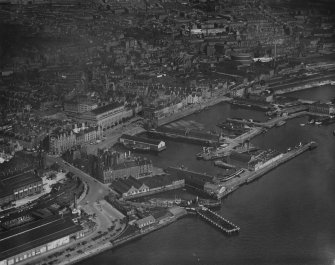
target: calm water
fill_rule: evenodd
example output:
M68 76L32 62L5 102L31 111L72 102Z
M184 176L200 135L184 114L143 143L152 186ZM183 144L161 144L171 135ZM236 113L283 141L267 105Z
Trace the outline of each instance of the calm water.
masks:
M302 141L313 140L319 142L319 147L311 152L307 152L270 172L259 180L241 188L224 200L220 212L224 216L242 228L239 235L229 238L198 218L194 217L187 217L163 229L150 234L141 239L114 250L108 251L82 262L81 264L120 264L124 265L137 264L167 264L298 264L332 264L335 260L335 138L332 134L335 126L321 127L308 126L302 127L298 124L307 122L307 118L301 118L290 121L282 127L273 129L268 132L254 139L253 143L263 148L274 148L282 151ZM219 173L220 169L212 167L211 162L197 161L194 156L202 147L183 143L167 142L167 150L156 156L150 156L154 163L163 167L183 164L191 169L212 174ZM188 117L187 120L194 120L213 127L227 116L241 116L246 118L263 119L263 113L232 108L227 104L220 104L204 112ZM323 95L319 89L300 92L306 99L317 99ZM325 89L329 99L335 96L335 87ZM294 93L297 97L300 93Z

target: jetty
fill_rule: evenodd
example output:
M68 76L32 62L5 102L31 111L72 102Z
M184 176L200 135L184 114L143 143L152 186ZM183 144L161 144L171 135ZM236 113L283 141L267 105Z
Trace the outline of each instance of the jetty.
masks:
M202 152L197 154L197 158L199 159L203 159L207 161L210 160L218 159L230 154L233 150L239 148L240 145L246 142L265 131L265 129L263 128L258 127L254 127L249 130L243 134L236 137L236 138L232 139L228 137L222 137L219 142L224 142L225 144L216 148L212 148L212 149L205 148Z
M249 183L259 178L280 165L284 163L309 150L311 150L317 147L317 143L313 141L306 144L298 146L291 150L281 154L277 156L277 158L272 161L264 166L256 170L251 171L244 169L244 172L240 174L238 178L231 178L225 182L224 186L226 189L224 192L223 197L224 197L231 193L241 186Z
M204 220L210 224L217 228L225 234L227 235L231 235L235 234L239 232L240 228L220 215L205 207L202 207L196 210L196 211L199 216Z
M312 141L304 145L299 146L285 153L277 160L265 167L259 170L255 171L248 177L246 181L247 183L251 182L260 177L269 171L288 161L305 152L309 150L311 150L317 147L317 146L316 142Z

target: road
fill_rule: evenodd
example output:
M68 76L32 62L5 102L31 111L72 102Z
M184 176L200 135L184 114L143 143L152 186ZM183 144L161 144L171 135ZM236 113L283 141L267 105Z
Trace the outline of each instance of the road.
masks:
M89 214L95 214L97 218L98 226L100 227L99 230L107 230L111 226L114 219L119 219L122 215L115 209L113 218L110 218L111 214L108 216L104 215L104 212L98 209L97 205L99 201L103 200L105 196L112 192L116 193L106 185L98 181L94 178L79 169L68 163L59 157L48 157L49 161L56 163L60 166L67 171L71 172L80 178L81 180L86 182L88 186L88 192L83 200L79 203L79 207L85 210Z

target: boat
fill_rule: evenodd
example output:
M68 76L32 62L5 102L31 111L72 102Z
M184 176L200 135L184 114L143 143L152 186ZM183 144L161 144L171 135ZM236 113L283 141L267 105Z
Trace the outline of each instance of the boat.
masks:
M302 127L306 125L303 123L301 123L300 126L302 126Z
M150 147L146 145L136 144L123 144L124 147L133 151L143 151L148 152L153 151Z
M312 120L309 121L309 124L313 124L315 122L313 118Z
M285 123L286 125L286 121L280 121L276 123L276 127L279 127L284 125Z
M199 199L198 202L198 204L205 207L210 209L212 208L216 208L221 207L221 201L219 200L202 199L201 199Z
M220 160L216 160L215 162L214 160L214 165L222 168L229 169L235 169L236 167L235 165L229 164L224 162Z
M316 120L315 125L322 125L322 122L321 121L317 121Z

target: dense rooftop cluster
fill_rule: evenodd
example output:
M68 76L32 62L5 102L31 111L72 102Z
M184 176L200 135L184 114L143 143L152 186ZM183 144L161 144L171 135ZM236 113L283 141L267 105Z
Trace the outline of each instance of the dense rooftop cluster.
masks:
M163 108L180 102L193 103L200 101L195 96L205 98L212 95L210 90L239 84L268 72L274 65L267 63L253 63L251 58L276 57L277 64L288 58L324 53L334 50L334 32L332 12L326 2L317 4L310 1L173 1L166 0L148 1L141 0L135 1L92 1L88 4L77 1L21 1L9 0L0 5L1 26L0 75L0 122L2 137L23 141L23 146L37 147L42 139L56 127L68 122L67 117L72 119L64 109L71 104L81 112L92 110L93 114L104 110L105 106L124 105L129 108L137 108L136 113L144 106Z

